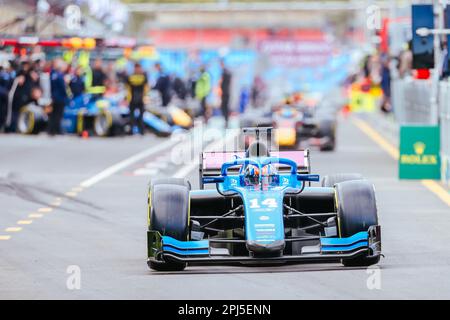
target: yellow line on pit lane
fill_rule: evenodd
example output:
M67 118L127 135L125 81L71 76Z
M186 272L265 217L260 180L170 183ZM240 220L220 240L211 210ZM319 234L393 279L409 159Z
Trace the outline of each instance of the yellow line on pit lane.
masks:
M16 223L19 225L28 225L32 224L33 221L31 220L20 220Z
M43 216L43 214L33 213L31 214L29 214L28 217L31 218L42 218Z
M399 158L399 152L397 148L385 139L374 129L368 124L364 121L360 119L352 118L352 122L362 131L370 138L376 143L384 150L393 158L397 161ZM446 190L438 183L432 180L421 180L422 185L441 199L445 203L450 207L450 193Z
M444 202L449 206L450 206L450 195L448 191L444 189L444 188L435 181L431 180L421 180L422 184L428 189L434 193Z
M77 196L77 192L75 192L69 191L71 192L66 192L65 195L69 197L76 197Z
M37 210L38 213L32 213L28 215L29 220L21 220L17 221L17 225L29 225L33 223L33 219L38 218L42 218L44 215L44 213L50 213L55 209L52 207L59 207L62 203L63 198L56 197L49 207L42 207ZM77 196L77 192L83 191L82 187L78 186L71 189L71 191L67 192L65 196L73 197ZM21 227L7 227L4 231L9 233L13 233L22 231L24 229ZM6 241L11 239L11 235L0 235L0 240Z

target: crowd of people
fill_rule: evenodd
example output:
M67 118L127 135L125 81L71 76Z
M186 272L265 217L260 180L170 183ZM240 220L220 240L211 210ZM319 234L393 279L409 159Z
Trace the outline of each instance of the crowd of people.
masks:
M16 61L4 61L0 66L0 132L13 133L17 131L18 119L21 108L33 102L38 105L45 104L48 108L49 121L48 126L48 134L53 135L61 133L61 122L65 107L70 100L88 92L88 86L93 92L97 88L106 88L110 79L104 70L102 60L97 60L93 63L92 70L69 64L61 58L56 58L50 61L40 60L33 60L29 57L23 57ZM99 93L104 92L99 89Z
M197 100L201 107L201 114L207 122L211 114L207 99L213 90L211 76L204 66L200 67L195 78L187 80L171 75L165 71L161 63L156 63L151 70L144 70L141 64L136 63L129 74L125 68L117 69L113 62L108 63L98 58L83 66L68 62L58 57L48 61L44 59L35 59L31 56L26 56L14 61L3 61L0 65L0 132L11 133L18 132L18 121L21 108L33 102L46 108L48 115L48 134L53 135L62 134L61 123L64 113L64 109L71 100L88 93L95 97L100 97L109 92L116 92L120 90L127 90L127 100L130 108L131 124L138 128L139 133L144 134L143 115L145 98L149 90L158 91L163 108L168 106L174 97L184 102L190 98ZM221 61L221 78L219 85L221 102L220 108L228 124L232 74ZM149 79L148 74L155 75L151 84ZM135 120L135 110L139 110L138 116Z

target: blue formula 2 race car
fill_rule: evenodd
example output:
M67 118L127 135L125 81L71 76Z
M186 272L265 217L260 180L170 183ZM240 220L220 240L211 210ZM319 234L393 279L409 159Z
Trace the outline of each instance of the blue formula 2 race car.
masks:
M62 128L65 133L81 135L85 131L100 137L113 136L129 133L132 129L130 123L130 112L128 106L123 96L119 94L106 97L96 97L89 94L86 94L71 100L65 107L62 122ZM32 102L21 109L18 122L18 129L21 134L38 134L46 129L48 122L48 112L44 105L38 105ZM170 125L149 112L145 111L143 117L143 121L146 128L157 135L163 137L170 136L176 128Z
M158 271L181 271L189 264L202 263L215 263L272 264L292 262L341 262L345 266L369 266L379 262L381 254L381 237L374 188L372 184L357 174L344 174L324 177L321 187L312 187L310 183L320 181L319 176L310 174L309 154L308 150L300 151L270 152L265 143L258 140L251 144L246 152L211 152L202 154L200 169L201 189L193 191L188 181L181 179L159 179L151 182L148 198L148 267ZM206 184L215 185L216 189L202 189Z
M117 135L123 132L124 124L124 119L129 113L127 109L120 106L119 99L115 97L99 98L93 96L89 94L86 94L73 99L65 106L61 125L63 132L71 134L82 134L83 131L88 131L98 136L108 136ZM41 104L30 103L21 109L18 122L18 131L23 134L37 134L45 130L48 124L48 108L51 103Z

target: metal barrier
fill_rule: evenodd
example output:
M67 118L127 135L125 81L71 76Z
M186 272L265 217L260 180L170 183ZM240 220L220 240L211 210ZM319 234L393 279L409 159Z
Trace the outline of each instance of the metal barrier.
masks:
M406 78L404 79L397 79L392 82L392 103L396 119L399 124L420 124L433 125L437 124L436 117L436 110L432 110L430 101L431 97L432 85L431 81L422 80L418 81L411 78Z
M431 81L421 80L416 80L409 77L404 79L396 79L392 81L392 103L396 120L401 125L435 125L440 124L441 134L442 179L450 186L450 81L441 81L439 89L439 110L433 110L431 103L432 84Z
M445 182L450 186L450 82L446 81L440 82L440 94L439 98L440 112L441 141L441 150L442 172L442 177Z

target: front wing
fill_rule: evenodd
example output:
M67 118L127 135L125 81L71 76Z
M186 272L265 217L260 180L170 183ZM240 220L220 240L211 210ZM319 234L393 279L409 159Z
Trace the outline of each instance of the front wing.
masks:
M148 249L148 260L156 263L167 261L173 261L195 263L228 263L251 262L300 262L315 261L332 262L341 259L348 259L363 255L374 256L381 256L381 235L380 226L371 226L368 231L360 232L348 238L320 238L316 246L304 246L300 255L283 255L279 257L254 257L250 255L246 256L232 256L226 248L216 248L211 245L217 242L213 239L194 241L180 241L167 236L163 236L157 231L147 231ZM226 240L220 240L220 243L226 243ZM230 240L231 243L236 240Z

